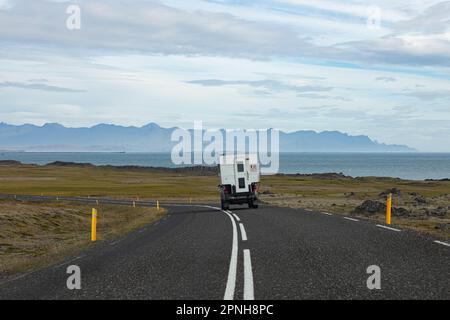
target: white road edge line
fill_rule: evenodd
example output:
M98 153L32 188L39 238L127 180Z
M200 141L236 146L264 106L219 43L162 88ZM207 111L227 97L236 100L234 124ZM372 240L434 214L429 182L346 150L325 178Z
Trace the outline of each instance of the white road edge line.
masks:
M8 283L9 283L22 279L26 277L34 274L44 269L36 269L38 270L31 271L12 278L6 280L2 282L0 282L0 286L2 286ZM80 256L78 257L77 257L59 264L55 266L51 266L52 269L58 268L65 265L69 264L73 262L81 259L85 257L84 256Z
M236 218L236 219L239 223L241 221L239 217L235 214L232 215Z
M253 276L251 260L250 250L247 249L243 251L244 255L244 300L254 300L254 291Z
M233 233L233 237L232 252L230 262L228 277L225 294L224 296L224 300L233 300L235 291L236 281L237 268L238 250L238 243L237 228L236 223L231 214L225 211L221 211L228 215L232 222Z
M80 256L59 264L53 267L55 269L56 269L69 264L78 260L82 259L84 257Z
M241 233L242 241L246 241L248 240L247 236L246 231L243 224L241 222L239 225Z
M398 232L400 232L403 231L395 228L389 227L382 225L378 225L380 224L376 225L378 227L393 231Z
M435 243L449 247L450 247L450 244L448 243L443 242L439 241L435 240L437 241L434 241Z
M8 283L24 278L35 273L40 270L34 270L36 271L29 272L18 276L7 280L3 282L0 282L0 286L2 286Z
M358 221L360 220L352 218L348 217L344 217L344 219L356 222L360 222Z
M323 214L330 216L333 216L333 214L327 212L323 212Z

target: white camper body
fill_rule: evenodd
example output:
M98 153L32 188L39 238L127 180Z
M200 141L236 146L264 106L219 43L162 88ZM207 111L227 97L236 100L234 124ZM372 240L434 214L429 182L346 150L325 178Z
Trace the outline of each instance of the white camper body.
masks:
M229 204L241 204L248 203L249 207L253 208L257 207L257 198L260 179L260 169L259 160L257 155L225 155L220 157L220 171L221 183L219 186L221 193L222 207L226 210L229 206Z

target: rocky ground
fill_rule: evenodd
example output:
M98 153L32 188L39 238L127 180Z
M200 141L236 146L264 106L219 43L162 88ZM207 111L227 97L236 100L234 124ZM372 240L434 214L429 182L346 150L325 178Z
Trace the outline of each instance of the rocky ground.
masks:
M446 239L450 239L450 195L448 181L410 181L382 178L368 178L356 179L352 178L326 175L319 176L298 177L292 181L292 177L283 182L275 179L275 183L269 183L262 186L261 199L268 204L298 208L306 208L318 211L322 211L374 220L381 223L385 222L387 197L392 192L393 200L392 218L393 224L399 226L433 234ZM390 185L397 185L397 187L385 188Z

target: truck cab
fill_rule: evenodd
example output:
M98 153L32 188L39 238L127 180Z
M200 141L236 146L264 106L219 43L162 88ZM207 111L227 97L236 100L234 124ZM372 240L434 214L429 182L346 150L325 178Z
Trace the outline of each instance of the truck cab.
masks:
M260 180L260 167L258 157L257 155L224 155L220 157L219 164L221 183L219 186L221 197L221 202L222 210L228 210L231 203L232 204L248 204L249 208L258 208L258 192Z

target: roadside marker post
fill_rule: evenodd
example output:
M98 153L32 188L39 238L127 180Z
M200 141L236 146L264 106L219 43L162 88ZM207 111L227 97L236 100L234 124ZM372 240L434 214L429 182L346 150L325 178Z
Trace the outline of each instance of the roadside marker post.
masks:
M391 225L392 206L392 194L391 192L388 196L387 202L386 219L386 223L387 225Z
M157 211L161 210L160 209L160 204L158 200L157 202Z
M97 207L99 204L99 200L96 200Z
M137 202L133 201L133 208L136 208L136 203Z
M91 232L91 241L93 242L97 241L97 210L93 208L92 211L92 215Z

